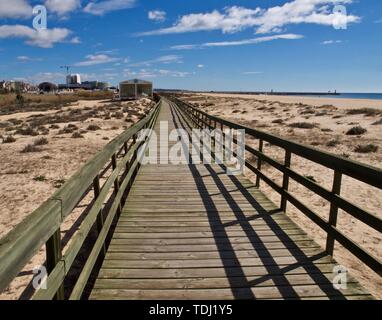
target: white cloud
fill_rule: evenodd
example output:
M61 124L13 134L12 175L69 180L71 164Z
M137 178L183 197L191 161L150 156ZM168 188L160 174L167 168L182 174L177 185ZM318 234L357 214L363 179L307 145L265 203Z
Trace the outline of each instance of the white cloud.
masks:
M25 81L36 84L44 82L51 82L56 83L63 82L65 79L65 74L61 73L43 72L39 72L39 73L29 76L25 79Z
M171 49L178 50L182 50L201 49L211 47L237 46L255 44L277 40L281 39L290 40L296 40L304 38L302 35L294 34L282 34L280 35L266 36L262 37L233 41L211 42L201 44L197 44L179 45L171 47Z
M45 0L45 5L49 11L53 12L59 15L64 15L77 9L81 6L81 0Z
M11 1L11 5L9 0L0 0L0 18L27 18L32 16L32 8L29 4L28 1L22 0L13 0Z
M96 52L96 54L106 54L110 55L109 54L111 55L116 53L120 50L118 49L114 48L116 49L101 50Z
M339 44L343 42L342 40L325 40L327 41L323 41L322 44L325 45L335 44Z
M21 62L37 61L41 61L43 59L39 58L33 58L26 56L18 56L16 59Z
M103 15L108 12L126 9L134 7L136 0L104 0L102 1L92 2L88 3L84 9L85 12L96 15Z
M143 66L149 66L155 64L165 64L178 63L182 63L182 57L178 55L165 55L167 56L162 56L155 59L138 62L131 64L130 66L136 67Z
M38 31L34 29L27 26L21 25L4 25L0 27L0 38L27 38L26 43L30 45L45 48L51 48L54 44L65 41L72 31L64 28L57 28L42 30Z
M338 22L350 24L351 23L359 22L360 18L356 16L343 13L334 13L330 9L329 5L344 4L349 4L353 0L293 0L281 6L277 6L266 9L259 8L251 9L237 6L227 7L221 12L217 10L206 13L196 13L182 16L173 26L156 30L140 33L140 35L157 35L203 31L220 30L224 33L234 33L251 27L255 29L256 33L262 34L273 32L281 32L284 27L291 24L297 24L306 23L330 26Z
M376 20L375 23L377 24L382 23L382 19L378 19L380 20Z
M202 64L198 64L197 67L200 68L204 68L204 65Z
M254 75L263 74L263 72L259 71L247 71L242 73L245 75Z
M75 66L84 67L91 66L108 63L114 62L119 60L121 59L117 58L111 57L105 54L99 54L97 55L88 55L86 56L86 60L74 64Z
M170 49L177 50L188 50L197 49L201 47L201 45L187 44L185 45L177 45L170 47Z
M164 11L159 10L155 10L153 11L149 11L148 16L149 19L155 21L162 22L166 20L166 12Z
M192 74L189 72L178 71L163 69L141 69L137 71L133 71L129 69L125 69L123 73L124 77L147 78L168 77L183 78L190 75Z
M75 44L80 44L81 42L80 38L76 36L77 37L73 37L70 41L70 43Z

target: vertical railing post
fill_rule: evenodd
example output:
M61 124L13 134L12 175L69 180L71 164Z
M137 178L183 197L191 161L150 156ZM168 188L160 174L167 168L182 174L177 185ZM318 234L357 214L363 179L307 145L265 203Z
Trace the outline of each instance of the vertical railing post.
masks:
M262 161L260 157L258 157L257 166L258 171L261 171L262 163ZM262 139L260 139L259 142L259 152L262 153L263 151L263 144L264 144ZM256 181L256 187L259 188L260 186L260 176L261 175L257 174Z
M120 185L119 180L119 175L117 175L116 180L114 182L114 190L115 196L116 196L119 190ZM112 156L112 164L113 172L117 167L117 161L116 156L114 153ZM122 210L121 209L121 201L118 205L117 212L117 216L120 216Z
M341 189L342 173L337 170L334 171L334 176L332 190L332 194L335 195L340 195ZM338 210L338 206L333 203L333 200L330 205L329 222L328 222L330 226L334 226L334 228L337 224ZM326 246L326 250L329 255L333 256L335 239L334 238L330 233L328 233L327 238Z
M220 124L220 128L222 136L222 144L223 142L222 149L222 160L224 164L225 161L225 156L226 150L225 143L224 126L222 122Z
M60 227L48 240L46 243L46 265L48 276L52 272L62 257L61 233ZM55 295L54 299L59 300L63 300L65 299L64 288L64 284L61 284L61 285Z
M288 191L289 187L289 174L287 173L287 169L289 169L291 164L291 152L287 150L285 150L284 172L283 177L283 189L284 191ZM285 195L283 194L281 198L281 204L280 206L281 210L285 212L286 211L287 203L287 199Z
M135 149L133 157L131 163L132 165L138 158L138 149L139 148ZM139 164L138 163L131 177L131 181L133 181L134 180L139 168ZM135 146L137 143L137 134L134 134L133 137L133 145Z
M137 149L134 151L133 160L132 162L136 162L134 161L137 160L138 156L138 149ZM137 142L137 136L135 133L133 136L133 145L135 146Z
M102 231L104 223L104 219L102 207L101 208L98 214L96 222L98 234ZM98 175L94 178L93 183L94 194L95 200L99 197L100 193L100 182L99 175ZM100 255L103 257L105 256L106 252L106 248L105 243L104 243L101 249Z
M126 156L128 152L128 145L126 141L124 144L124 150Z

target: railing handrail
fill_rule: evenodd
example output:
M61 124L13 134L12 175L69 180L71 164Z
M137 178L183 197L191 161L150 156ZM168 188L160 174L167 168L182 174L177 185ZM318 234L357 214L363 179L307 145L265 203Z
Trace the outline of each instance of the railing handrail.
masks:
M183 103L192 109L196 110L210 119L233 129L243 129L248 134L271 144L288 150L295 154L322 165L329 168L337 170L344 174L373 186L382 189L382 169L355 161L350 159L346 159L329 152L288 140L269 133L242 125L214 116L210 115L189 103L179 99L175 98L178 102Z
M339 168L330 166L325 166L334 171L333 186L331 191L308 179L291 169L291 155L296 154L295 149L287 149L289 145L299 146L298 150L311 151L320 154L319 150L302 145L253 129L212 116L189 104L180 99L174 98L178 105L198 128L208 128L213 130L217 128L217 122L221 125L220 130L224 125L230 128L240 129L244 129L246 134L253 135L258 134L255 138L260 140L259 147L259 151L246 145L245 149L258 158L257 167L245 159L245 166L257 175L256 186L260 187L260 179L266 183L274 190L281 195L281 202L280 209L285 212L288 201L292 204L318 226L324 230L327 234L326 250L328 254L333 255L334 245L334 241L337 241L358 258L378 274L382 277L382 261L377 257L364 249L337 228L337 221L338 209L342 209L360 221L379 232L382 232L382 219L375 215L358 207L340 196L342 174L348 174ZM312 210L288 191L289 181L290 178L312 191L326 200L330 202L330 207L329 220L327 221ZM285 159L283 164L264 154L263 149L263 141L269 141L262 138L269 136L279 141L288 142L277 145L285 150ZM281 187L261 171L261 162L264 161L283 173L283 182ZM343 160L352 166L362 166L371 172L374 177L382 177L382 173L381 169L363 165L353 161L343 159L329 153L325 153L326 156L340 160ZM370 184L366 179L358 179L372 185L381 188L379 183ZM318 163L315 158L309 157L311 161ZM233 139L233 143L237 144L237 140ZM233 156L237 156L237 153L233 152Z
M158 102L144 118L114 139L93 157L81 168L56 192L38 208L17 225L6 235L0 239L0 292L3 291L29 261L57 230L65 219L82 199L83 195L110 159L123 145L126 142L139 132L144 126L150 122L157 112L161 102Z

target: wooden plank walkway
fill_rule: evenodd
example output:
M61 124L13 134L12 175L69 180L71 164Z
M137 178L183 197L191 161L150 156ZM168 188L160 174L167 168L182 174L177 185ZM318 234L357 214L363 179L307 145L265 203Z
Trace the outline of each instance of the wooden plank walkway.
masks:
M353 278L348 276L347 289L337 290L332 286L333 272L336 262L329 256L293 222L282 212L251 182L243 176L228 176L224 167L217 165L142 165L115 230L104 261L89 299L373 299ZM175 106L164 103L154 130L159 131L159 121L169 121L169 129L187 126L187 121ZM161 136L161 144L167 140Z

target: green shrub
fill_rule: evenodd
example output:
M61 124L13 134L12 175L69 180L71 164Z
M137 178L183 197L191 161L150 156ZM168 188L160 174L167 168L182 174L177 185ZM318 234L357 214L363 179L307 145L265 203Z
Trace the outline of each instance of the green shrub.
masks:
M369 108L363 108L359 109L353 109L348 111L347 114L350 115L357 115L364 114L366 116L374 116L382 113L380 110Z
M24 147L24 149L20 152L23 153L29 153L42 151L40 149L35 146L31 144L28 144L28 145Z
M7 144L16 142L16 138L14 138L14 137L10 135L11 136L8 136L4 138L3 139L3 143Z
M374 153L378 151L378 146L372 144L368 144L366 145L358 145L355 149L354 151L358 153Z
M84 138L84 137L81 133L77 132L75 132L72 134L72 138L76 139L80 138Z
M40 138L34 141L34 146L38 146L47 145L49 142L46 138L42 137L43 138Z
M329 140L331 141L327 142L326 146L329 147L334 147L338 145L339 143L340 145L340 141L339 141L335 139L332 139L334 140Z
M297 123L293 123L288 126L294 128L307 129L312 129L316 127L316 125L311 123L303 122L299 122Z
M353 127L346 132L346 135L361 135L367 132L368 131L364 128L360 126L355 126L357 127Z
M32 128L33 127L27 126L29 127L20 128L16 130L16 134L18 134L26 136L37 136L38 134L39 133Z
M87 128L88 131L97 131L102 129L98 126L96 125L89 125Z
M41 175L39 176L37 176L32 179L35 181L42 182L47 180L45 176Z

